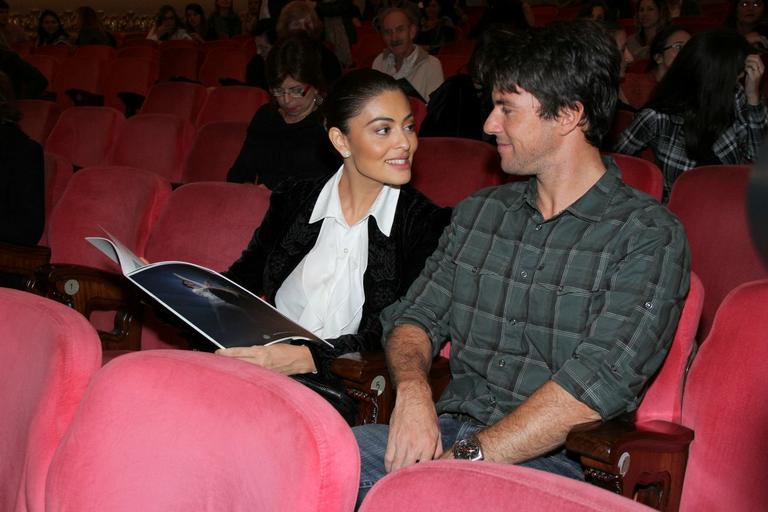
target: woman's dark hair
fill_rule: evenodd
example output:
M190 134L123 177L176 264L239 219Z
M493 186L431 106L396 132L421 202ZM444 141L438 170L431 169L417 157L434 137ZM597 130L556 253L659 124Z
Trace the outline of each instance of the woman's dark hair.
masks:
M106 32L100 19L94 9L88 6L80 6L76 12L80 22L80 30L92 30L100 32Z
M18 109L15 102L13 86L9 77L4 73L0 71L0 123L9 122L15 123L19 121L21 117L20 111Z
M267 82L270 87L279 87L286 78L290 76L295 80L315 87L321 94L326 91L327 85L322 72L319 42L312 39L306 34L302 32L293 34L279 41L270 51L267 57L265 69Z
M544 119L556 119L564 109L571 109L580 104L584 107L581 123L587 142L599 148L603 138L611 127L619 88L619 76L621 57L615 41L599 23L587 20L553 22L543 27L511 34L505 37L499 48L494 49L495 58L488 60L483 79L501 92L516 93L521 88L533 95L540 103L539 116Z
M668 24L670 20L670 14L669 7L666 0L649 0L653 2L659 12L659 27L662 28ZM637 23L638 28L637 33L639 43L644 46L649 44L648 38L644 28ZM635 18L637 21L641 0L638 0L635 6Z
M470 31L469 37L475 39L479 37L489 29L494 26L502 25L512 29L525 30L531 27L525 14L523 3L519 0L496 0L489 2L482 16L475 26Z
M163 22L165 17L169 12L173 14L174 17L176 30L182 27L182 24L177 13L176 14L175 8L167 4L160 7L156 16L156 23L159 27ZM174 34L165 34L164 38L169 38Z
M599 7L603 9L604 13L604 19L601 21L612 21L614 18L614 12L608 7L607 3L603 0L592 0L584 4L579 14L579 18L586 19L592 19L592 13L595 7Z
M735 120L734 93L738 77L744 70L746 57L752 49L742 35L726 30L718 30L698 34L692 37L682 49L672 65L656 88L647 107L666 114L680 116L684 119L686 152L690 158L699 161L710 161L712 157L712 146L717 139Z
M208 30L207 19L203 8L200 4L196 3L191 3L186 5L184 13L185 13L185 21L184 25L186 30L190 33L194 33L198 34L203 37L207 36ZM194 28L189 25L186 20L186 15L187 11L192 11L200 16L200 25L198 28Z
M67 38L67 34L59 17L55 11L47 9L42 12L38 20L38 27L37 31L38 35L37 42L38 46L48 44L52 44L62 37ZM58 25L57 31L52 34L48 34L43 27L43 23L46 17L53 17L56 21Z
M724 23L724 26L734 29L738 29L738 6L744 0L732 0L731 4L731 8L727 17ZM764 8L763 15L761 19L756 21L753 28L764 25L768 22L768 8ZM765 5L765 0L763 0L763 1Z
M650 44L649 51L650 61L647 68L647 71L653 71L659 66L655 59L656 55L663 54L667 47L667 41L675 32L683 32L688 33L687 29L679 25L668 25L658 32Z
M389 75L372 69L360 69L347 73L338 80L323 103L322 112L325 118L326 128L336 127L344 133L348 133L349 127L349 120L359 115L370 100L386 91L402 91L398 81Z
M267 40L270 44L274 44L277 39L277 35L275 30L274 21L270 18L262 19L253 24L250 35L254 37L265 35Z

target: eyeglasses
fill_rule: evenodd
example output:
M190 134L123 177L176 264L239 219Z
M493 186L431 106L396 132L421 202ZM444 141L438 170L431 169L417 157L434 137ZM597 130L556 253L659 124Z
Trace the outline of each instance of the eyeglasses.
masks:
M663 48L662 51L666 51L671 49L677 52L681 51L684 46L685 46L685 42L675 42L670 45Z
M297 86L285 89L281 88L274 88L270 89L270 92L273 97L278 98L282 97L286 94L292 98L301 98L306 96L309 91L311 87L309 84L304 86Z
M740 6L744 8L751 7L749 6L756 8L760 7L764 4L762 0L753 0L751 1L743 1L738 4Z

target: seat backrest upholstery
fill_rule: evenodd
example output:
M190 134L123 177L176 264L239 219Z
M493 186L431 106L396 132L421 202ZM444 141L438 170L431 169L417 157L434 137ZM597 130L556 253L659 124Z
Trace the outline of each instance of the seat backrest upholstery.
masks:
M73 263L110 271L117 271L116 265L83 238L87 236L103 236L102 228L110 233L139 256L143 255L151 226L157 218L171 191L170 183L151 172L133 168L104 166L83 169L72 176L61 198L55 207L48 225L48 239L51 250L51 263Z
M146 97L151 86L158 79L158 63L152 59L133 57L119 57L110 62L104 85L105 105L125 112L125 105L119 96L120 93L132 93Z
M768 273L752 241L748 223L746 203L749 168L745 166L723 166L700 167L683 173L674 183L670 198L669 207L680 219L684 225L691 252L691 268L700 278L706 291L699 336L700 341L705 339L714 318L716 310L725 296L739 284L753 280L768 278Z
M190 123L173 115L167 114L139 114L126 120L120 135L114 144L107 158L110 165L129 166L148 170L156 173L160 176L173 182L179 182L181 178L181 166L192 139L194 131Z
M388 475L372 487L362 504L359 512L395 512L425 510L445 512L480 512L504 510L590 512L604 511L619 512L637 512L651 510L633 501L586 483L545 472L514 465L452 460L448 461L432 461L413 465Z
M44 159L45 163L45 218L47 223L49 221L54 207L62 196L67 185L73 174L72 164L62 157L52 153L45 153Z
M645 159L616 153L609 154L615 161L621 172L623 181L632 187L649 195L660 201L662 200L664 179L660 169L653 163Z
M481 141L448 137L432 137L420 139L419 147L414 156L411 184L440 206L452 206L471 194L483 188L501 184L504 179L498 153L494 146Z
M160 49L159 62L159 80L166 81L176 77L181 77L191 80L197 80L198 76L199 58L198 49L193 47L179 47L162 45Z
M22 512L43 511L45 481L50 461L73 415L91 377L101 365L101 344L94 330L84 317L72 309L34 294L8 289L0 288L0 338L3 344L3 368L0 374L0 476L0 510Z
M212 122L228 121L249 123L258 109L269 101L269 96L264 90L255 87L237 86L218 87L210 90L205 103L200 112L195 125L200 127Z
M207 124L199 128L186 159L182 171L182 182L186 183L198 181L226 181L228 172L237 158L245 141L248 124L243 122L216 122Z
M245 73L249 58L244 52L236 48L213 48L207 51L204 61L199 71L199 78L203 85L210 87L216 87L220 85L220 79L227 78L231 78L243 82L245 81Z
M173 114L190 122L194 122L208 94L206 88L199 84L184 82L163 82L154 85L150 90L148 95L142 106L141 113L150 113Z
M46 491L46 511L141 511L194 510L199 512L229 510L278 511L352 511L359 480L359 454L353 434L339 414L322 397L287 377L251 364L206 353L172 350L149 350L114 358L95 376L73 422L51 464Z
M48 138L45 145L46 152L55 153L65 158L78 167L98 165L104 161L110 148L119 134L125 120L123 115L115 109L104 107L73 107L63 111Z
M694 430L694 439L691 445L687 464L680 510L687 511L712 510L763 510L768 502L768 487L766 483L765 462L768 458L768 444L765 439L768 426L768 340L768 279L741 284L722 301L708 337L702 345L690 370L686 384L683 406L683 424Z
M695 273L691 273L689 290L669 352L660 369L648 386L647 391L636 413L636 422L659 420L677 423L681 422L684 384L689 363L696 350L696 335L699 323L705 295L705 291L701 281Z
M103 94L103 79L107 66L107 62L96 57L72 56L62 61L61 65L56 76L53 89L56 93L57 102L63 107L69 107L73 105L72 101L66 93L69 89L82 90L94 94Z
M41 100L19 100L17 103L22 115L19 125L23 132L41 145L45 145L47 139L62 112L60 106L53 102Z

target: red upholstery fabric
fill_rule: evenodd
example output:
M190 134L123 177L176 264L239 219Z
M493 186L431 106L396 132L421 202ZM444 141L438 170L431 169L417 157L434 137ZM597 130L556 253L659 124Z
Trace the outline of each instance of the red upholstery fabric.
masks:
M45 160L45 219L48 224L54 207L63 194L66 187L73 174L73 169L71 163L59 156L52 153L46 153L44 158ZM41 244L47 245L47 233L44 232Z
M103 61L108 61L114 59L117 53L113 47L106 45L88 45L77 47L74 52L74 57L93 58Z
M499 156L494 146L477 140L445 137L421 138L414 158L411 184L440 206L452 206L479 189L501 184L504 178L501 170Z
M236 260L247 245L254 231L260 224L269 206L270 191L263 187L242 184L201 182L184 185L172 193L159 218L152 228L145 252L146 257L150 262L178 260L194 263L219 271L224 271ZM144 316L141 344L143 349L185 347L188 341L180 337L176 329L156 319L152 311L147 310Z
M59 72L56 76L53 89L56 93L56 99L59 104L64 107L74 106L66 91L72 89L85 91L94 94L103 94L103 79L106 68L106 61L100 59L95 57L86 57L74 56L63 60Z
M616 153L608 154L613 157L621 172L623 181L634 188L643 192L661 201L663 193L663 177L659 168L654 164L645 159Z
M636 413L636 422L659 420L679 423L682 416L682 406L684 385L689 362L696 349L696 342L695 338L699 323L705 295L705 291L700 279L692 272L689 292L668 354L660 370L649 385L646 393Z
M182 182L186 183L198 181L226 181L227 173L237 158L245 140L248 124L241 122L216 122L206 124L199 129L184 164L182 172Z
M131 57L121 57L110 61L109 70L106 76L104 85L105 105L125 112L125 105L117 94L126 92L133 93L146 97L151 86L158 78L158 63L150 59Z
M634 113L629 111L620 109L616 111L613 121L612 127L606 137L607 146L612 147L617 141L622 132L631 124L634 119L635 115Z
M518 466L479 462L453 461L433 461L414 465L388 475L372 488L363 502L359 512L401 512L405 511L482 512L507 510L589 512L605 511L620 512L650 511L651 509L628 499L591 485L556 475Z
M215 87L220 85L219 80L225 78L231 78L245 83L245 72L249 60L247 55L242 51L236 48L214 48L206 52L205 59L200 69L199 78L203 85L210 87Z
M671 193L669 207L683 222L690 245L692 269L701 279L707 293L705 298L699 335L699 339L704 339L710 328L716 311L723 298L734 288L744 282L768 277L768 271L763 264L751 240L746 211L746 193L749 176L749 166L708 166L687 171L675 181Z
M442 65L444 77L447 78L455 75L462 71L468 63L471 57L471 54L465 53L439 53L437 56Z
M61 113L61 108L55 103L49 101L37 100L19 100L17 103L22 115L22 118L19 123L20 128L31 138L40 144L45 145L47 138L57 121Z
M621 87L630 105L638 109L642 108L648 101L653 91L658 83L653 72L645 72L643 69L641 72L633 73L627 73L621 85Z
M418 99L410 96L408 98L414 117L416 132L418 132L422 123L426 116L427 112L426 104Z
M60 60L60 61L70 56L72 52L72 48L67 45L47 45L35 49L35 55L42 55L51 56Z
M173 115L165 114L140 114L127 119L119 136L112 148L107 159L109 164L114 165L129 166L149 170L173 182L179 182L181 178L181 167L192 139L193 129L190 123Z
M75 418L52 462L46 489L46 510L52 512L75 511L208 511L239 510L308 512L313 511L347 511L353 509L359 478L359 453L350 429L334 409L318 395L293 380L251 364L209 354L183 351L144 351L119 357L109 362L94 378Z
M191 122L195 121L208 93L205 87L198 84L183 82L164 82L156 84L150 89L149 93L142 106L141 113L152 113L173 114Z
M40 54L34 54L24 58L27 62L39 70L48 80L48 89L53 90L54 81L60 66L60 60L57 58L52 56Z
M52 251L51 262L56 263L73 263L110 271L117 270L116 265L83 238L87 236L101 236L103 227L138 255L143 255L150 229L170 194L170 184L155 174L138 169L113 167L90 167L77 172L71 179L54 210L48 226L48 240Z
M197 48L193 47L176 47L163 45L160 50L159 63L159 80L166 81L174 77L183 77L192 80L198 80L198 62L199 58Z
M259 88L242 86L220 87L210 90L206 101L197 119L196 126L200 127L212 122L228 121L249 123L257 110L269 101L269 96L265 91Z
M122 58L126 57L147 59L157 61L159 58L159 50L154 46L130 46L121 48L117 52L117 58Z
M0 288L0 336L3 346L3 369L0 373L0 461L0 510L22 512L43 511L45 482L49 464L56 448L65 432L91 377L101 365L101 344L95 332L85 318L65 306L33 294Z
M765 440L768 423L768 380L766 376L768 356L766 337L768 330L768 279L741 285L725 298L718 311L708 338L703 344L692 366L687 380L683 408L683 423L694 430L696 436L690 448L680 510L687 511L720 510L764 510L768 501L768 487L765 475L765 462L768 458L768 445Z
M65 158L78 167L83 167L97 165L103 163L108 151L120 132L124 122L124 117L119 111L105 107L73 107L62 112L47 140L45 146L46 152L54 153Z

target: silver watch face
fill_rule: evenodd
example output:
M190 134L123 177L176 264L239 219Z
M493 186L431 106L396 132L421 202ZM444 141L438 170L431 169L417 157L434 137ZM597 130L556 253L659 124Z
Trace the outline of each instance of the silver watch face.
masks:
M483 460L483 456L480 444L473 438L465 439L458 442L454 445L453 452L455 458L460 459L476 461L477 460Z

